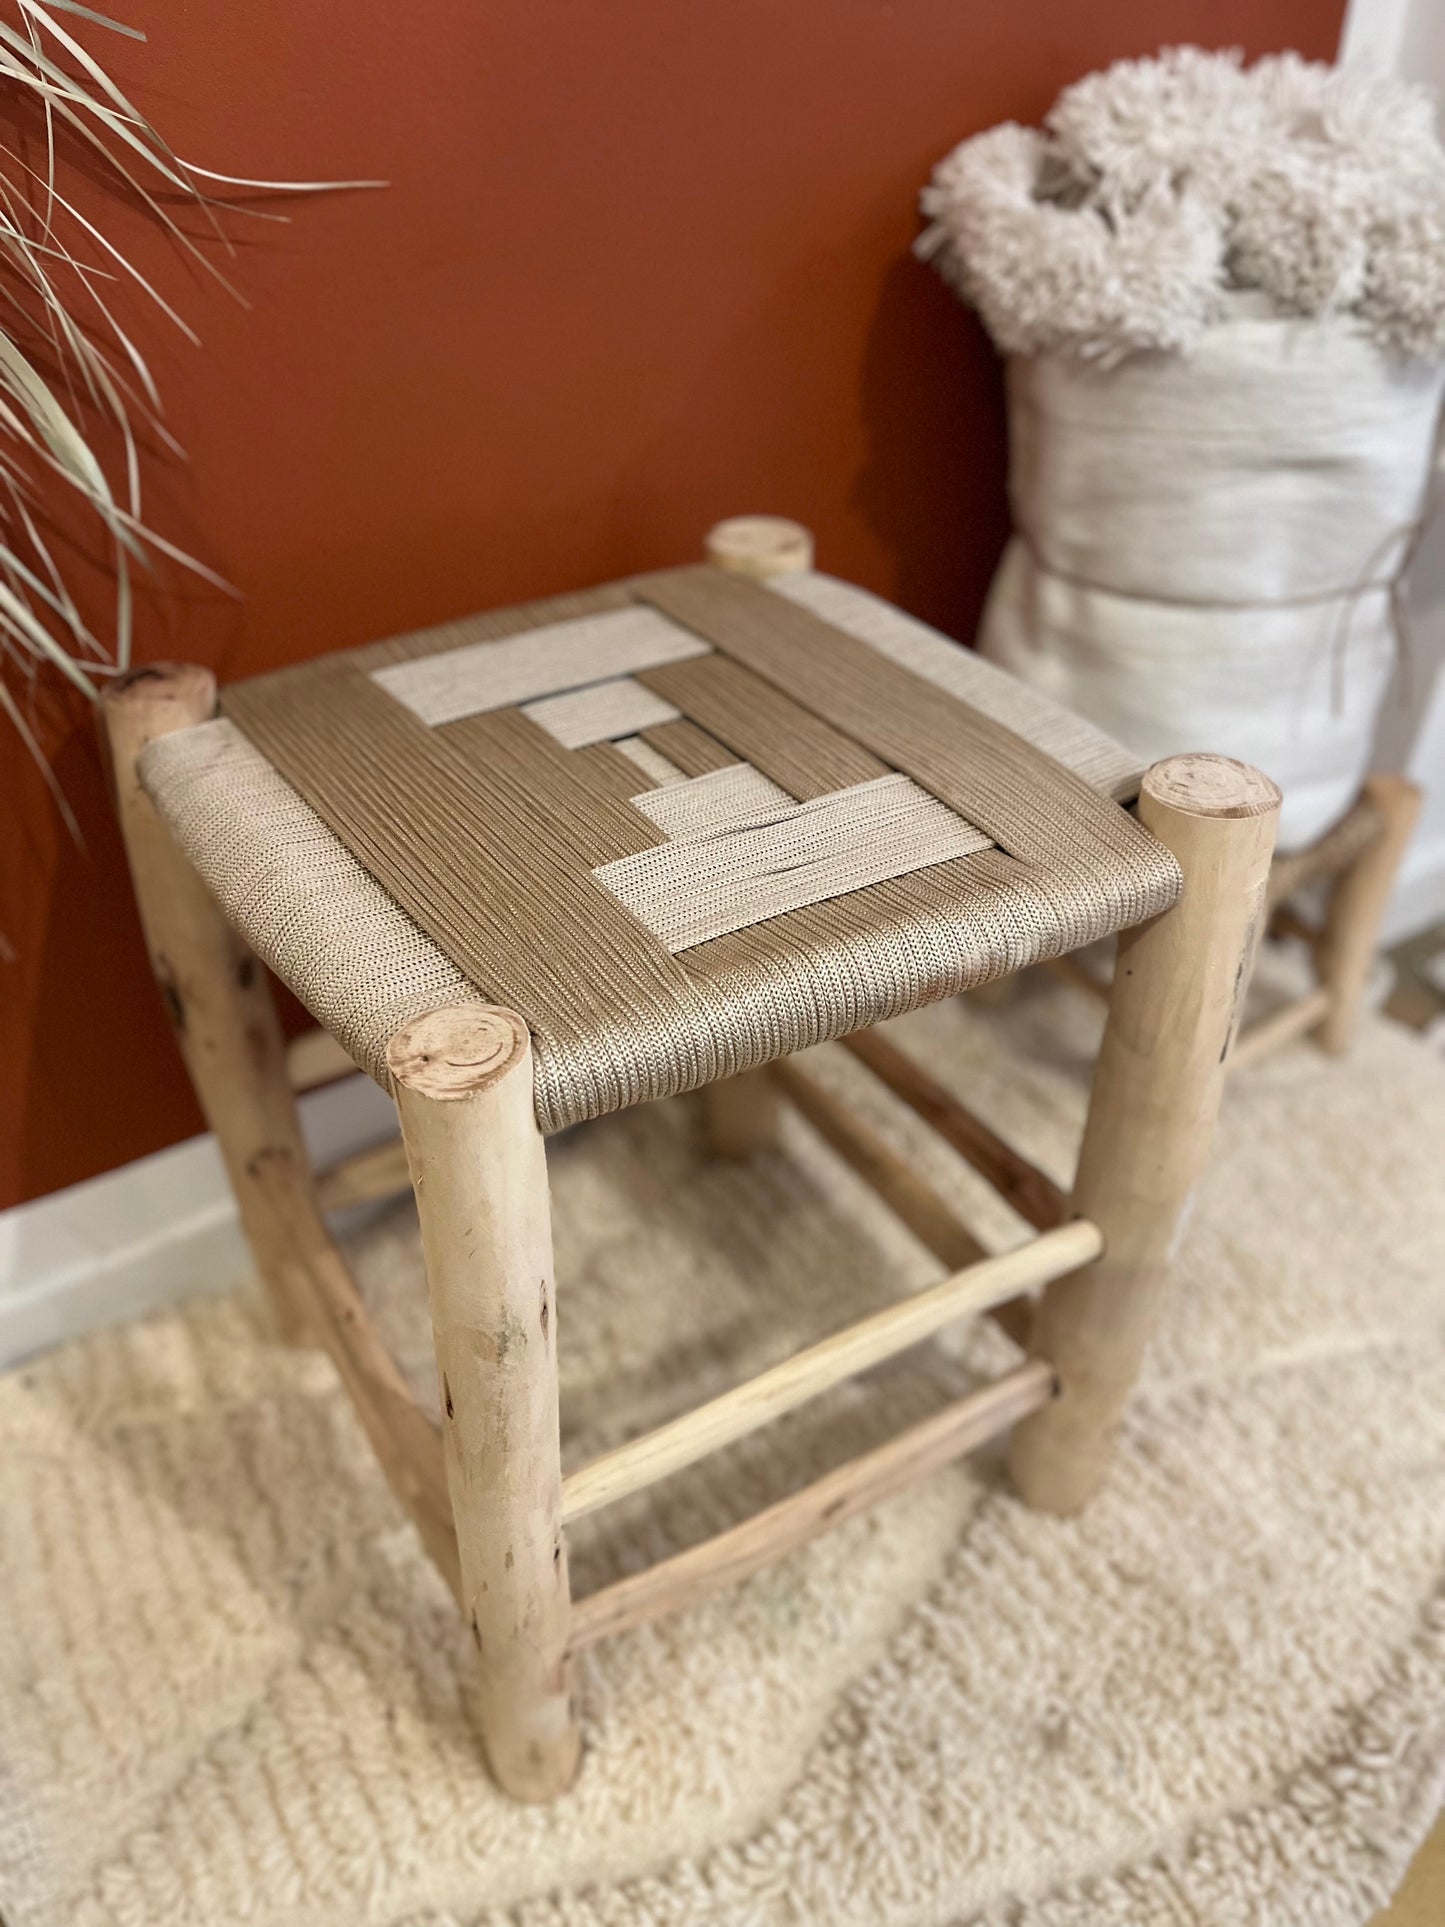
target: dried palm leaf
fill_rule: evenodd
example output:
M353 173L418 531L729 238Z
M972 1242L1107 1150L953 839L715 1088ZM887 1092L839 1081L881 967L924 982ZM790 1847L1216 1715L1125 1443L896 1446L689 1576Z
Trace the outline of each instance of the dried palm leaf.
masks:
M145 35L75 0L0 0L15 16L0 19L0 100L10 99L12 123L30 106L44 119L44 166L32 165L14 145L0 140L0 510L0 711L41 768L68 828L77 829L15 687L32 697L40 671L51 669L92 700L102 678L126 671L132 654L133 570L163 554L224 590L225 582L143 523L138 431L179 452L163 421L157 384L132 333L121 322L105 289L131 286L190 341L198 339L162 294L60 185L62 145L87 151L121 190L133 195L185 255L235 294L207 250L187 233L169 209L186 206L203 216L212 239L233 253L221 216L234 213L278 219L274 211L243 206L215 191L313 192L382 182L261 182L223 175L182 161L59 15L138 41ZM115 586L108 636L102 641L86 623L37 524L37 511L56 487L76 495L104 536ZM91 444L119 436L119 474L112 480Z

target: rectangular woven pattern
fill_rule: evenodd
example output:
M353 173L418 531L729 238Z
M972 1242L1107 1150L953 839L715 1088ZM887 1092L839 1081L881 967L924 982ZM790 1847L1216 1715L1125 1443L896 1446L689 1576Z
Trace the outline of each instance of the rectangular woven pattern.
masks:
M655 785L670 784L686 778L688 772L655 746L655 739L673 726L665 724L643 735L619 739L610 747ZM636 776L630 772L627 792L637 807L666 830L667 826L632 793L636 786ZM724 759L721 764L708 767L728 767Z
M904 776L892 774L806 802L736 803L711 824L699 819L672 828L669 842L598 868L593 875L674 954L792 911L988 848L990 840ZM681 787L708 786L715 793L720 773ZM677 793L665 788L655 793L659 802ZM648 813L657 821L657 801Z
M228 688L224 719L152 744L141 779L241 933L364 1066L383 1078L386 1042L402 1021L442 1002L474 997L518 1008L534 1033L538 1120L549 1130L628 1104L696 1087L1077 946L1166 908L1179 888L1174 862L1118 804L1138 786L1133 760L1093 729L872 596L810 573L760 586L705 568L674 571L393 639Z
M434 727L474 713L515 706L643 669L707 652L706 642L643 608L631 607L538 628L510 642L468 644L373 671L373 680L424 722Z
M634 805L670 839L690 839L712 832L737 829L766 815L799 808L785 790L746 763L734 764L688 779L644 744L651 772L660 786L632 797Z
M679 719L681 712L659 695L631 677L622 677L523 704L520 712L566 747L576 748L635 735L643 729Z

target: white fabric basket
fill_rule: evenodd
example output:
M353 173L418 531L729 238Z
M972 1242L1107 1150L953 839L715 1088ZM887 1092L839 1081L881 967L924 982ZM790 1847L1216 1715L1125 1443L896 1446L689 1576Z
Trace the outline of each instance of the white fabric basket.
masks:
M1188 355L1138 354L1109 368L1062 354L1010 362L1011 494L1016 530L991 591L979 642L984 655L1098 724L1147 761L1186 749L1212 749L1258 763L1284 790L1280 846L1294 849L1321 835L1355 798L1396 654L1389 584L1402 563L1424 502L1445 368L1389 359L1348 320L1292 321L1253 311L1248 297Z

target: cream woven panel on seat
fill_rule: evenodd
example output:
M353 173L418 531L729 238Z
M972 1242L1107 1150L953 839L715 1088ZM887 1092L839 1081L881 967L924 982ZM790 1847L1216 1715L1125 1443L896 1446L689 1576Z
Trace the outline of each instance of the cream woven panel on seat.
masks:
M781 580L782 602L707 571L683 571L371 646L226 692L234 716L155 742L141 763L145 786L237 928L354 1057L381 1081L388 1038L419 1011L468 997L514 1004L534 1030L537 1112L544 1129L707 1083L1085 943L1167 907L1179 888L1173 861L1102 795L1131 793L1139 774L1119 747L875 598L813 574ZM515 706L553 700L625 676L665 698L667 677L707 667L699 701L723 726L721 743L686 699L681 720L648 726L623 703L594 747L564 748ZM802 856L786 842L804 818L844 823L857 802L829 797L878 780L908 804L890 845L870 829ZM375 674L423 668L440 653L466 659L466 715L452 677L427 697L453 720L427 726ZM668 874L666 936L605 887L618 864L635 879ZM682 843L694 837L717 858L725 835L738 836L738 865L700 880L691 924ZM638 615L656 669L639 662L636 632L599 656L569 656L567 628L592 626L620 637ZM543 637L550 692L524 695L528 636ZM510 680L507 705L478 711L489 651ZM882 660L878 714L857 700L857 673ZM948 717L975 736L983 762L949 751ZM710 839L706 812L730 793L752 826L724 810ZM722 771L712 783L690 784L669 749L698 768ZM779 664L756 650L778 609ZM314 808L270 758L319 787ZM1004 847L968 816L974 793ZM339 750L347 740L382 746L376 759ZM747 736L751 756L730 755L729 732ZM785 840L760 862L762 829ZM810 660L825 667L815 710ZM978 734L979 714L1007 727Z
M616 740L613 747L636 765L646 779L655 784L669 784L685 777L687 772L667 757L653 742L641 737L627 737Z
M725 771L655 792L659 802L639 799L644 812L670 830L668 842L600 867L593 873L675 956L711 939L853 891L989 848L989 840L907 778L895 773L805 802L759 800L757 788L777 789L754 771L745 771L750 783L732 785L731 800L722 800ZM679 791L705 790L712 806L681 799ZM667 806L675 800L681 805L676 815Z
M470 643L372 671L375 681L430 725L440 725L473 713L524 704L646 668L706 653L708 645L649 610L633 607L547 625L510 641Z
M714 831L735 830L757 819L759 813L798 807L786 791L746 763L733 764L688 780L664 758L638 765L647 769L658 787L634 796L633 804L671 839L683 839Z
M560 693L521 705L521 712L567 748L576 748L635 735L645 729L681 718L681 711L629 675Z

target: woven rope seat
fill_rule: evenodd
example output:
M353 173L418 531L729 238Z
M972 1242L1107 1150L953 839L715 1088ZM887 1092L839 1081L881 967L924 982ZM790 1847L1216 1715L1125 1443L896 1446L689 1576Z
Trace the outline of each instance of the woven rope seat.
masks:
M419 1014L470 1000L516 1009L533 1033L536 1114L543 1131L726 1077L1089 943L1169 908L1180 890L1176 863L1127 811L1142 774L1133 758L1098 730L872 595L807 569L759 583L706 566L656 574L405 635L230 686L217 719L155 739L139 762L143 786L234 927L366 1071L385 1084L388 1040Z

